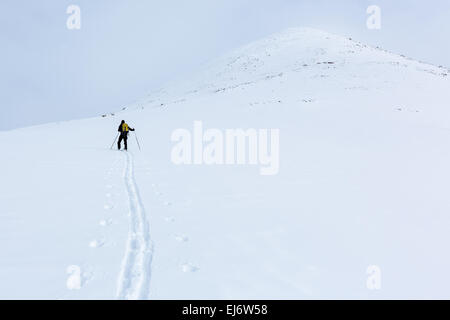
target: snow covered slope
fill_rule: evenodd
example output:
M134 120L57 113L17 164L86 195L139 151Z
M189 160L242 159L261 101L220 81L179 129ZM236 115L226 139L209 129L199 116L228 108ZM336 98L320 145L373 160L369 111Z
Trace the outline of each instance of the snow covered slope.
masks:
M0 142L4 151L0 160L0 298L86 299L259 298L448 298L450 259L446 251L449 242L450 206L447 195L450 185L450 101L449 70L422 63L341 37L311 29L290 29L234 51L213 62L192 78L177 82L129 106L114 116L57 123L0 133ZM202 121L204 129L280 129L279 171L277 175L261 176L258 165L175 165L171 160L172 134L178 127L193 131L193 121ZM135 128L142 147L140 152L131 134L129 153L108 150L122 118ZM368 290L366 268L376 265L381 272L381 290Z

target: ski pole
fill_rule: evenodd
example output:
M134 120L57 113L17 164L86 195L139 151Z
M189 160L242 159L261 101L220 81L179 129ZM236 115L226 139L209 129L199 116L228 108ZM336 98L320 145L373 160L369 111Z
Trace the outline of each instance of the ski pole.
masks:
M134 132L136 140L137 143L140 151L141 151L141 148L137 137L136 132Z
M114 140L114 141L111 146L110 149L112 149L120 133L118 133Z

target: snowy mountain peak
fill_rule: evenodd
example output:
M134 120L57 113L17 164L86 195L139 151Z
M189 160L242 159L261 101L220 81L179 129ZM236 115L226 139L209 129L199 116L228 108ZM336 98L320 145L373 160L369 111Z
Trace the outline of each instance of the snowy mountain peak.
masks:
M295 84L301 85L303 90L315 91L319 89L328 91L345 90L351 88L370 89L401 85L406 73L414 78L417 72L425 76L430 75L440 78L446 78L450 70L418 62L400 55L366 45L345 37L310 28L290 28L254 42L232 51L212 61L196 74L191 77L176 82L130 106L130 109L146 107L163 107L193 98L204 93L219 93L231 90L251 87L258 83L269 81L277 81L281 83L280 88L289 87Z

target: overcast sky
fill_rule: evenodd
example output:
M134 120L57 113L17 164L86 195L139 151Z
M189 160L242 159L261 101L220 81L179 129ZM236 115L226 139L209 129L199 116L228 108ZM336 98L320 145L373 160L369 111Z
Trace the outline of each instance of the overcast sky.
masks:
M21 0L0 0L0 131L45 122L93 116L116 110L156 89L172 78L191 72L207 61L231 49L289 27L308 26L347 36L425 61L450 67L450 1L445 0L190 0ZM378 5L382 11L382 30L368 30L366 26L366 10L369 5ZM81 7L81 30L67 30L67 8L71 3Z

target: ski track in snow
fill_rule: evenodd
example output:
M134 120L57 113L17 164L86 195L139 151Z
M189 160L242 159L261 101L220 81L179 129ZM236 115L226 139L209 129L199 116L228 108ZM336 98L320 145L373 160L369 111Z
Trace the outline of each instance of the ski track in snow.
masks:
M150 237L149 225L146 216L145 210L142 203L134 176L134 168L133 157L129 152L125 152L126 158L126 167L124 172L124 176L129 202L130 227L127 242L125 255L119 275L118 281L117 298L127 300L148 299L151 274L151 266L153 251L153 246Z

